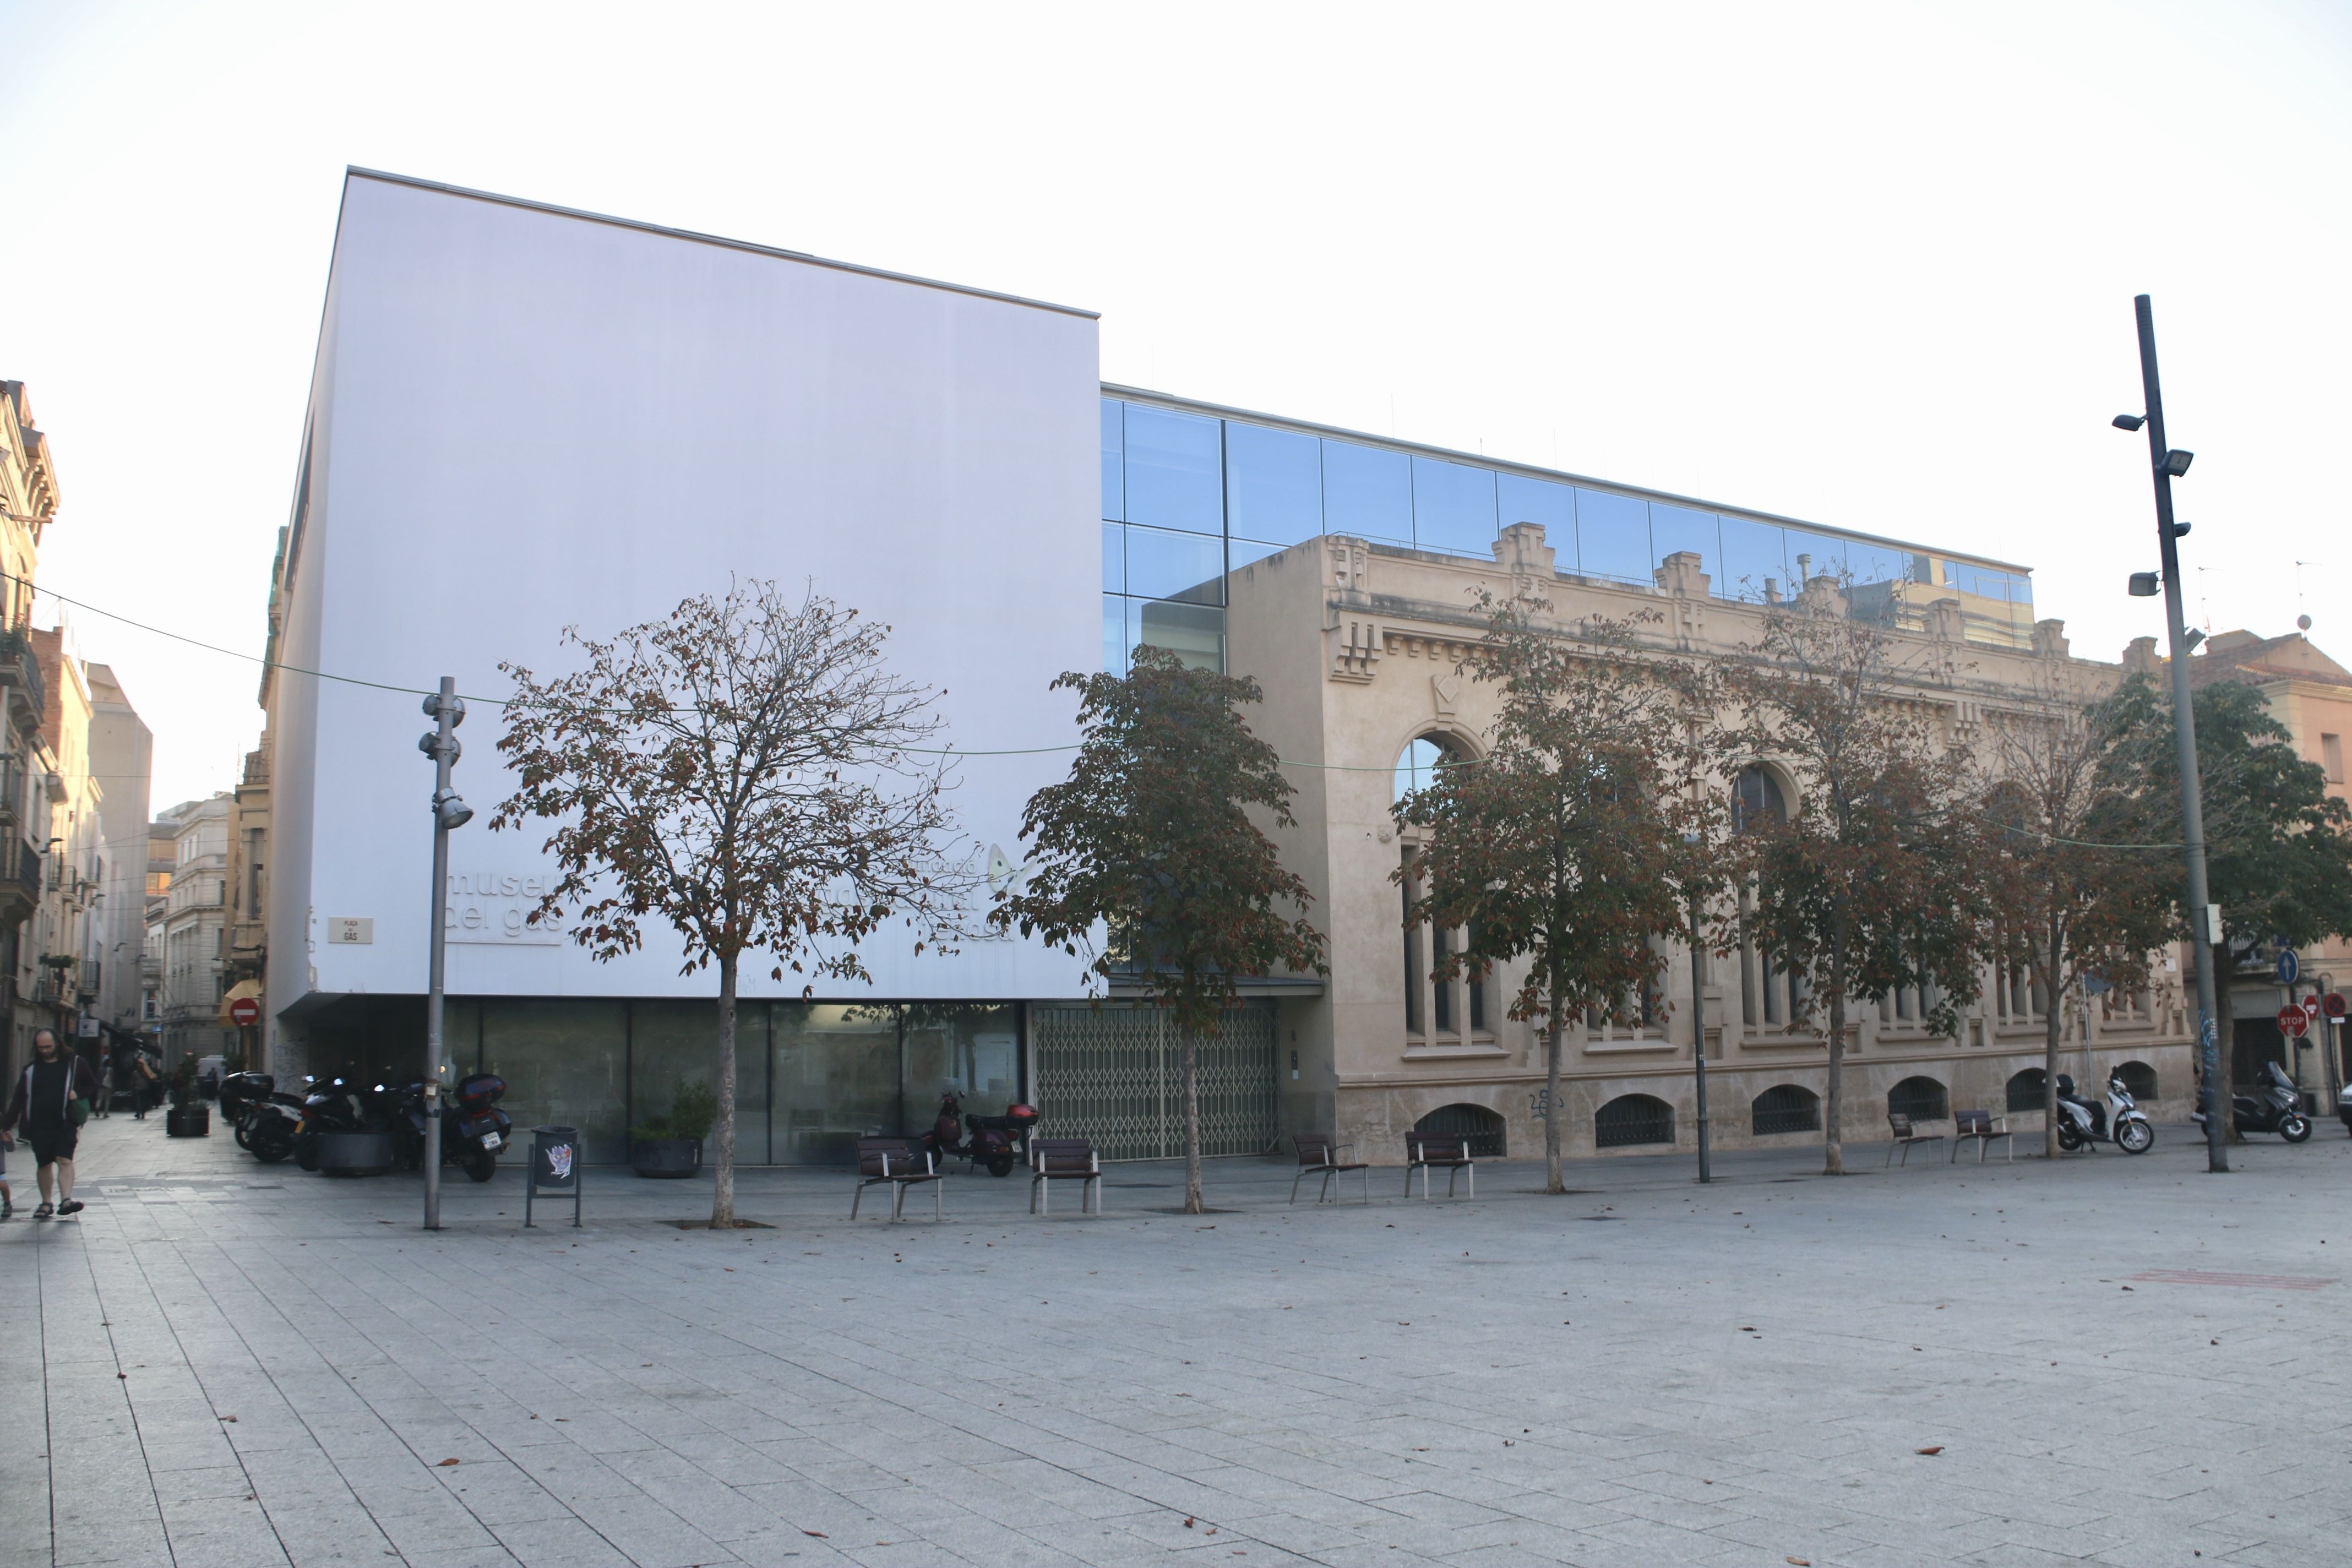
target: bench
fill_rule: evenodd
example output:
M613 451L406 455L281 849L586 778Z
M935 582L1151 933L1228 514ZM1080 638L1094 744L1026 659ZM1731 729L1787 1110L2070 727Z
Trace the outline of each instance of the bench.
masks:
M1092 1191L1095 1215L1102 1215L1100 1157L1084 1138L1043 1138L1031 1140L1032 1179L1031 1213L1049 1213L1051 1183L1055 1179L1077 1181L1080 1184L1081 1215L1086 1214L1088 1191Z
M856 1220L864 1192L872 1186L888 1184L894 1187L890 1218L901 1218L908 1187L925 1184L933 1184L936 1221L944 1216L940 1194L943 1173L936 1169L932 1157L918 1140L895 1137L862 1137L856 1142L860 1179L854 1193L851 1219Z
M1989 1143L1997 1138L2004 1142L2005 1157L2013 1162L2013 1147L2004 1117L1996 1117L1987 1110L1966 1110L1956 1112L1956 1131L1948 1163L1956 1163L1959 1143L1972 1140L1978 1141L1979 1163L1984 1163Z
M1913 1121L1907 1114L1890 1111L1888 1119L1893 1136L1887 1153L1886 1163L1893 1164L1896 1148L1903 1150L1903 1163L1907 1166L1908 1149L1915 1144L1944 1141L1945 1135L1938 1133L1921 1133L1915 1131Z
M1470 1139L1467 1135L1412 1131L1406 1135L1408 1160L1406 1170L1405 1196L1410 1197L1413 1171L1422 1172L1424 1201L1431 1199L1430 1171L1442 1168L1449 1171L1448 1196L1454 1197L1456 1177L1467 1172L1467 1195L1475 1199L1475 1168L1469 1148Z
M1318 1205L1332 1196L1332 1186L1337 1176L1349 1171L1361 1172L1365 1202L1370 1205L1369 1166L1366 1163L1347 1161L1341 1157L1353 1152L1353 1145L1335 1144L1331 1139L1318 1134L1296 1135L1298 1167L1289 1202L1295 1205L1299 1186L1307 1173L1321 1174L1324 1183L1316 1201Z

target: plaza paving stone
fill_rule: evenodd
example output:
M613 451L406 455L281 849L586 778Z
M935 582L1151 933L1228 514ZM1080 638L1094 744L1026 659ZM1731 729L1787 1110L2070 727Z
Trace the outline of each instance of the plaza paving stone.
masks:
M1482 1171L1476 1201L1404 1199L1401 1171L1375 1170L1372 1202L1290 1207L1281 1163L1213 1161L1208 1216L1178 1215L1181 1174L1163 1163L1114 1167L1104 1217L1028 1215L1023 1182L953 1176L944 1222L846 1217L851 1183L838 1172L744 1172L739 1210L772 1227L720 1234L667 1224L708 1214L709 1186L590 1170L583 1229L557 1205L524 1231L519 1167L479 1187L450 1172L443 1233L421 1233L415 1176L335 1182L117 1117L84 1130L80 1217L37 1224L28 1161L10 1159L20 1219L0 1227L0 1561L58 1564L771 1565L1326 1564L1334 1567L1711 1564L2322 1564L2352 1561L2352 1143L2331 1123L2301 1150L2253 1140L2216 1179L2187 1128L2162 1128L2155 1153L1878 1167L1878 1150L1850 1150L1854 1176L1824 1180L1809 1147L1725 1156L1715 1185L1694 1184L1687 1156L1579 1161L1560 1198L1522 1161ZM2159 1270L2278 1277L2307 1287L2133 1278Z

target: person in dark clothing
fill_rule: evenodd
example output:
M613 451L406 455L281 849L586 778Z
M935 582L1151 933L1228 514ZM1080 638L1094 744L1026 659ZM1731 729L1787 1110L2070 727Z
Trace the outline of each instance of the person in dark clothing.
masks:
M19 1076L0 1124L21 1133L33 1149L42 1201L35 1212L36 1219L76 1214L84 1206L72 1196L78 1125L72 1114L74 1100L90 1100L98 1090L97 1077L79 1055L62 1050L53 1031L40 1028L34 1036L35 1056Z

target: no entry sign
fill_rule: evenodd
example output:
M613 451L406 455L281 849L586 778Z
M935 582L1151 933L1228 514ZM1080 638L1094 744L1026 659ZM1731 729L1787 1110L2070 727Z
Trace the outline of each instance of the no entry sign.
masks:
M252 1026L259 1022L261 1010L258 1003L255 998L242 997L232 1002L229 1009L232 1021L239 1026Z
M2276 1019L2278 1026L2284 1034L2291 1037L2303 1036L2307 1026L2307 1020L2300 1005L2289 1005L2279 1009Z

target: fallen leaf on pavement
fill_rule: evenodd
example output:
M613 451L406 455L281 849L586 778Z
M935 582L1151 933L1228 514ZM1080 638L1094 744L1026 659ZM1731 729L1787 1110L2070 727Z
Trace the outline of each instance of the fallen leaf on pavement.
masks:
M438 1462L436 1468L445 1468L457 1466L461 1462L457 1458L449 1458Z
M1943 1445L1922 1447L1915 1450L1917 1455L1932 1457L1940 1454L1943 1450Z

